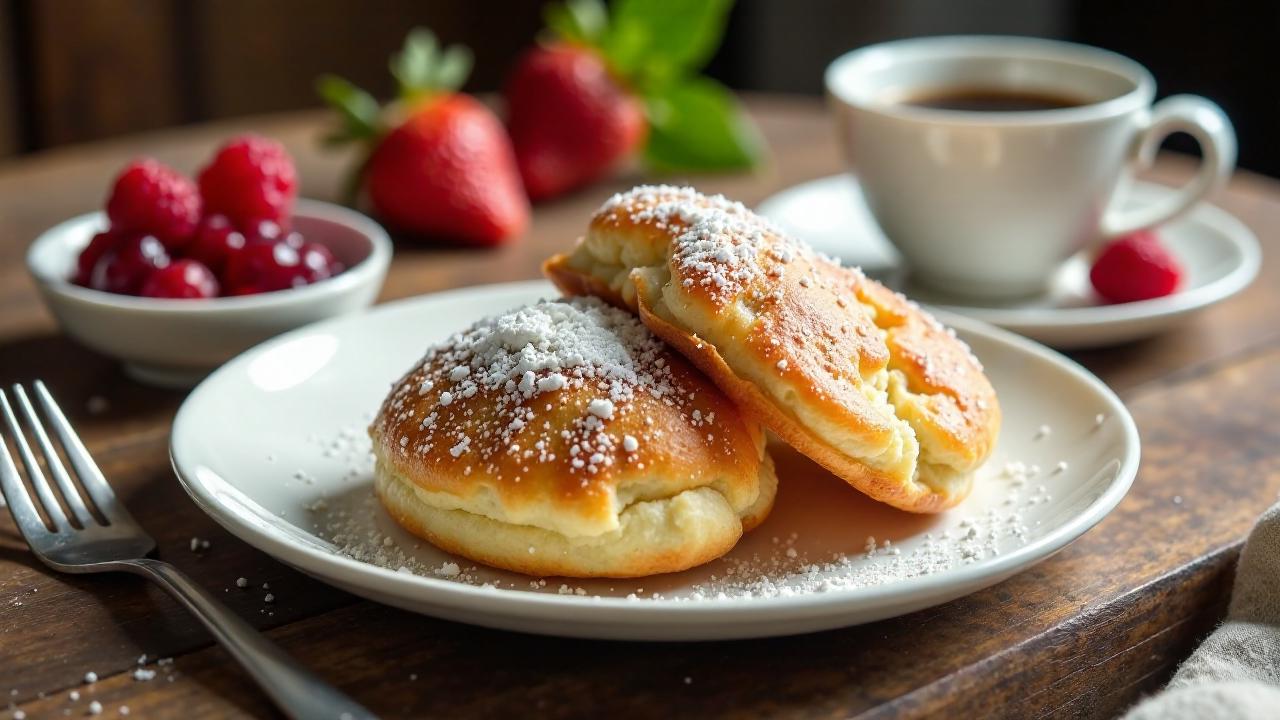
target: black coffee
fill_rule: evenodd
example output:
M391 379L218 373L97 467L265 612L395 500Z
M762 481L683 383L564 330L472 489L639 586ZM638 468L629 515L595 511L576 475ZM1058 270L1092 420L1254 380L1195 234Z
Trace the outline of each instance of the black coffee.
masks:
M1039 111L1070 108L1089 104L1089 100L1062 94L1043 92L1006 90L982 88L946 88L921 93L902 100L902 104L918 107L947 110L989 112L1016 112Z

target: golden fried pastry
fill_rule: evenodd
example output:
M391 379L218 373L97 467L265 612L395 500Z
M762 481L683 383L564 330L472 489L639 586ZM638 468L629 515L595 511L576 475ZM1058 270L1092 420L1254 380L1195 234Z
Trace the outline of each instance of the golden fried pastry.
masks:
M550 258L543 270L566 294L591 294L636 311L647 326L709 375L727 394L786 441L870 497L915 512L937 512L957 504L971 491L972 471L988 457L998 433L1000 413L993 389L967 346L916 304L776 230L741 204L686 188L646 186L613 197L593 216L587 234L571 253Z
M590 297L527 306L483 320L428 351L424 359L394 386L370 429L376 461L376 490L383 505L402 526L445 550L486 564L529 574L583 577L631 577L678 571L718 558L768 515L777 488L761 425L745 419L717 387L651 334L633 315Z

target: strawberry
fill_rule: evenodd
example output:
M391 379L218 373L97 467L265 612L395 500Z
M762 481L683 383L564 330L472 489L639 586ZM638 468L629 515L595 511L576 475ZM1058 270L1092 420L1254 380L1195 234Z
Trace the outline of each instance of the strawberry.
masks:
M356 141L364 143L368 153L351 187L353 197L362 186L375 213L392 227L414 235L444 238L472 246L495 246L522 234L529 221L529 205L520 183L511 144L499 119L474 97L457 92L470 68L471 58L467 49L456 46L440 51L434 37L424 29L411 32L401 53L392 59L392 69L400 85L400 100L385 114L372 97L342 79L330 76L320 79L320 94L344 116L344 126L328 140L334 143Z
M485 106L470 96L458 94L436 99L419 107L408 119L385 136L371 155L365 170L365 183L374 210L392 225L417 234L446 236L477 245L493 245L522 232L527 226L529 210L517 179L511 151L500 122Z
M521 57L503 88L508 110L508 125L520 173L530 198L536 201L561 194L602 178L641 146L647 129L642 102L612 76L600 52L584 46L560 43L532 48Z
M1144 230L1119 238L1103 248L1091 268L1090 280L1098 294L1109 303L1123 303L1151 299L1173 294L1181 283L1184 272L1181 264L1161 243L1153 230Z
M553 197L601 178L642 149L642 159L649 168L660 171L699 172L747 169L759 160L759 139L730 91L698 72L710 59L721 39L733 0L629 0L606 7L601 0L566 0L544 5L544 16L553 39L528 51L517 61L504 86L508 125L525 189L534 201Z

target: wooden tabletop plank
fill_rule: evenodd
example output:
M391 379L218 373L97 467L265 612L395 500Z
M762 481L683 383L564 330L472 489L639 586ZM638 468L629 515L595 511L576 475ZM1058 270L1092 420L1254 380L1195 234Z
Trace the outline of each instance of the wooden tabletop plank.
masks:
M131 667L142 653L158 658L181 654L210 644L209 636L190 614L157 587L140 578L120 574L68 575L51 573L29 551L6 514L0 525L0 708L7 700L22 703L41 691L75 686L89 670L105 677ZM140 523L157 539L159 556L173 563L205 587L221 595L228 605L256 627L269 628L355 602L353 597L289 569L233 537L195 507L173 477L168 460L167 437L162 436L95 454L101 469ZM268 582L272 593L291 602L267 605L262 584ZM190 549L191 538L209 541L209 549L194 552ZM241 576L252 582L248 589L238 589L234 581ZM42 662L20 663L21 658L37 658Z
M1033 715L1106 715L1158 683L1220 614L1237 542L1256 513L1280 491L1280 466L1265 450L1277 441L1273 420L1280 373L1271 369L1280 354L1280 237L1280 183L1241 173L1214 200L1253 227L1266 247L1263 275L1249 291L1157 339L1075 355L1127 398L1144 439L1144 462L1134 489L1113 515L1062 554L985 592L902 618L829 633L755 642L655 645L536 638L437 621L355 599L286 568L223 532L185 497L167 467L167 430L183 393L143 388L124 377L117 365L58 335L20 264L25 245L42 227L98 206L111 173L134 154L149 153L191 171L220 139L249 127L283 139L297 157L307 196L333 196L342 160L316 153L317 114L308 113L186 129L56 152L0 167L0 382L46 377L127 503L161 542L161 554L216 591L225 587L235 609L369 705L394 717L429 713L503 715L532 708L552 716L645 715L726 711L742 716L924 715L941 709L1009 712L1014 698ZM0 708L11 688L33 718L68 710L66 694L89 669L106 678L91 690L106 706L125 701L141 716L217 717L266 711L265 701L174 601L138 580L105 576L77 578L50 574L34 562L6 519L0 520ZM468 284L535 277L541 259L572 242L601 198L640 179L628 175L540 208L523 243L491 252L429 249L400 242L383 300ZM758 99L751 104L774 151L771 166L754 176L695 179L698 185L752 203L789 184L839 171L841 160L821 107L811 101ZM139 654L178 656L174 681L137 682L127 674ZM235 592L233 580L241 575L270 582L279 599L267 617L258 593ZM1186 160L1164 158L1156 179L1175 184L1190 175ZM186 547L192 535L212 540L209 552L196 556Z

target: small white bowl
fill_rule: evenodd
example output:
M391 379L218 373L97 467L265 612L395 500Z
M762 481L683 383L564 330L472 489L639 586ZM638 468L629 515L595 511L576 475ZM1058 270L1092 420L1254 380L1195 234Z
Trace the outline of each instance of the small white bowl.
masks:
M255 295L197 300L167 300L112 294L75 285L70 281L80 251L107 223L104 213L94 212L65 221L36 237L27 254L27 264L47 305L66 333L90 348L123 361L126 371L140 381L160 386L189 387L230 358L272 336L312 322L365 309L373 303L383 283L392 253L390 238L378 224L362 214L334 204L312 200L298 200L291 225L309 241L325 245L348 268L333 278L299 288Z

